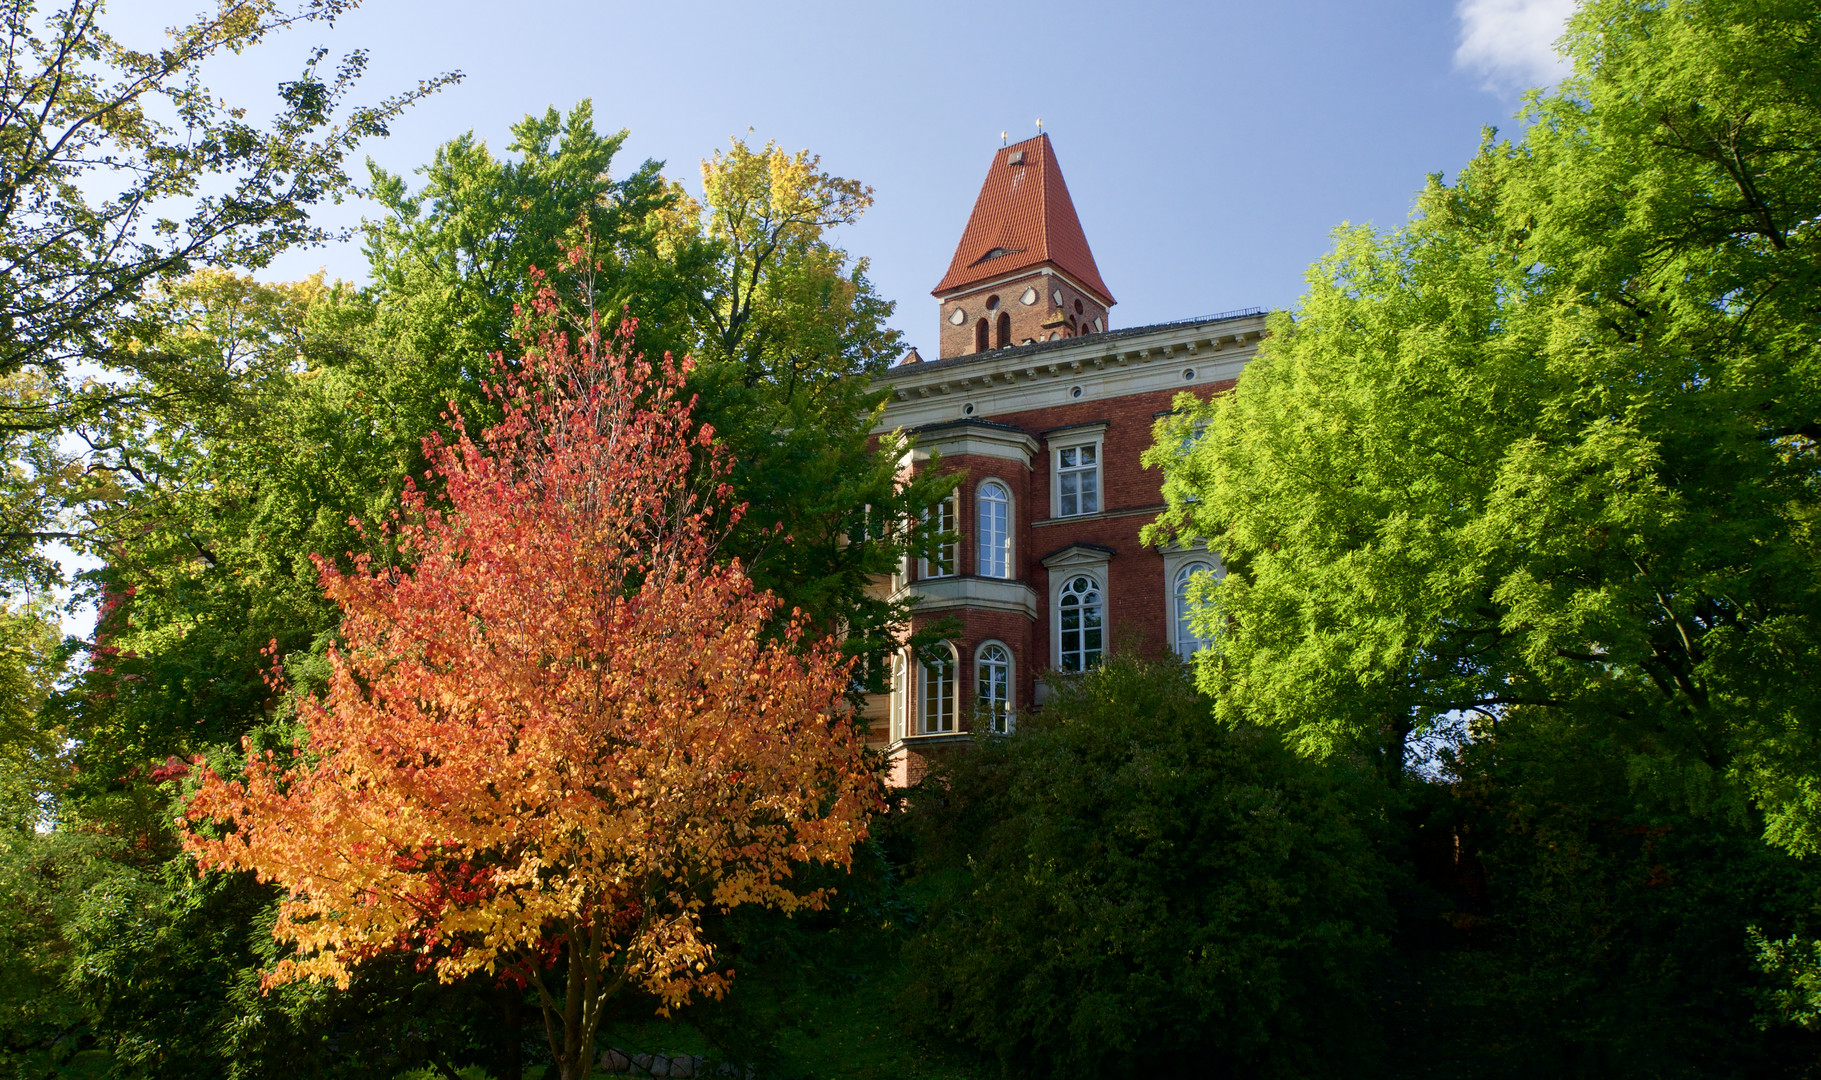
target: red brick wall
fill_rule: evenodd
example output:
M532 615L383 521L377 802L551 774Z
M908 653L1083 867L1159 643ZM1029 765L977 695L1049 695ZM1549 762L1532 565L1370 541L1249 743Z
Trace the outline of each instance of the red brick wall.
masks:
M997 348L997 316L1002 310L1011 316L1011 344L1046 340L1052 331L1064 338L1093 332L1093 322L1098 316L1104 327L1110 327L1106 310L1100 303L1059 276L1036 273L946 299L939 307L939 357L973 354L976 350L976 324L981 317L989 319L989 348ZM1028 286L1037 290L1038 302L1028 306L1018 300ZM964 310L967 318L958 327L948 320L957 306ZM989 311L985 304L994 295L999 299L998 309ZM1064 296L1059 310L1053 296L1058 290ZM1060 316L1064 322L1059 326L1044 326ZM1082 305L1079 314L1075 309L1076 304Z
M1074 543L1114 549L1106 571L1109 650L1134 650L1146 655L1163 655L1169 647L1164 566L1161 554L1139 542L1140 529L1154 520L1161 505L1161 474L1141 467L1140 456L1152 445L1155 415L1169 409L1177 391L1167 390L1116 398L1080 401L1052 408L978 417L1020 428L1038 438L1041 446L1029 472L1016 462L969 455L943 456L941 467L968 473L960 489L958 571L969 575L975 570L976 492L979 481L994 475L1012 487L1013 576L1031 585L1037 595L1037 618L993 611L937 612L914 617L918 628L945 617L958 619L963 627L955 643L960 656L965 702L972 699L972 661L974 649L989 638L1004 641L1016 653L1015 705L1027 710L1033 701L1037 675L1050 668L1050 572L1040 560ZM1101 422L1108 424L1102 437L1101 514L1084 520L1050 518L1051 450L1045 431ZM1231 389L1233 382L1198 388L1203 397Z

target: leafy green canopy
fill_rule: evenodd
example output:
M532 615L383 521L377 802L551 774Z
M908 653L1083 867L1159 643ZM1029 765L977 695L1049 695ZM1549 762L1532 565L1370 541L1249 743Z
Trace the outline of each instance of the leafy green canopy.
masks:
M59 577L42 544L87 539L83 521L65 513L106 491L105 478L121 467L109 429L142 421L144 408L160 403L135 377L151 375L166 399L184 373L158 367L159 354L128 347L143 322L138 303L147 290L201 266L261 267L285 247L322 241L330 234L308 217L311 207L350 190L345 159L365 139L384 136L399 111L460 76L442 75L371 107L344 107L365 65L365 52L353 51L327 72L324 49L315 49L297 78L277 84L280 110L263 126L203 86L201 70L211 59L255 46L273 34L308 23L327 23L357 6L359 0L303 0L293 7L270 0L221 0L215 11L173 28L155 52L129 49L106 32L102 0L67 0L44 11L30 0L0 0L0 34L8 43L0 62L0 367L0 590L42 587Z
M1165 423L1147 461L1162 468L1170 507L1155 534L1205 538L1232 570L1201 589L1203 626L1222 635L1198 669L1222 716L1284 728L1305 750L1327 751L1372 740L1399 769L1406 737L1453 713L1478 717L1483 735L1516 710L1560 710L1622 742L1636 783L1694 809L1761 805L1769 838L1799 853L1821 847L1821 568L1814 531L1821 432L1821 171L1821 30L1811 4L1781 0L1591 0L1573 19L1565 42L1577 70L1558 92L1531 97L1522 143L1488 141L1451 185L1432 177L1410 225L1390 235L1343 228L1297 312L1276 315L1270 339L1234 394Z
M1633 748L1593 717L1536 708L1509 713L1493 736L1470 743L1447 766L1448 783L1404 784L1403 819L1410 828L1394 902L1400 919L1394 959L1380 1001L1390 1051L1388 1074L1415 1080L1559 1078L1737 1078L1799 1075L1821 1052L1821 1030L1777 1023L1766 994L1779 981L1767 978L1750 943L1754 928L1780 940L1816 929L1817 875L1808 861L1763 842L1757 819L1694 813L1663 800L1640 799L1628 767Z
M1300 760L1263 728L1219 725L1176 663L1149 665L1124 659L1063 688L1011 738L978 745L911 795L912 832L921 840L919 885L933 899L925 928L905 952L914 980L899 1004L914 1031L998 1058L1008 1075L1039 1077L1195 1075L1296 1076L1353 1075L1376 1051L1366 1013L1369 973L1384 942L1383 869L1368 832L1377 813L1369 771Z

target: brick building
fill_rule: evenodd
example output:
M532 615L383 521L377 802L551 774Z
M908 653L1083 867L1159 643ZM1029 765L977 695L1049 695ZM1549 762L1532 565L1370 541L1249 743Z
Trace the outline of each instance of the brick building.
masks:
M891 394L879 432L905 429L916 434L915 469L939 452L940 467L966 476L941 513L960 541L940 559L904 566L888 587L915 600L914 623L951 618L960 628L941 657L897 656L890 693L872 701L873 738L893 750L899 783L914 778L926 753L982 730L1010 731L1020 711L1041 703L1043 673L1089 669L1112 651L1185 654L1197 647L1179 613L1181 588L1195 571L1220 572L1219 558L1202 549L1163 550L1140 543L1139 532L1163 509L1158 473L1141 468L1139 457L1153 442L1153 425L1184 389L1206 396L1231 387L1263 335L1265 317L1256 309L1121 330L1109 326L1114 299L1099 273L1046 134L997 151L948 271L933 291L940 305L939 357L926 361L913 350L884 377Z

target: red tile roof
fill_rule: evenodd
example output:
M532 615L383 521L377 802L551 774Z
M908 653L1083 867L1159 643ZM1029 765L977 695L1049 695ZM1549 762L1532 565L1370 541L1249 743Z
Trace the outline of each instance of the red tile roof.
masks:
M1059 269L1111 306L1115 301L1102 280L1069 195L1047 134L997 150L947 274L931 293L940 296L963 287L1048 263ZM1011 163L1022 155L1022 164Z

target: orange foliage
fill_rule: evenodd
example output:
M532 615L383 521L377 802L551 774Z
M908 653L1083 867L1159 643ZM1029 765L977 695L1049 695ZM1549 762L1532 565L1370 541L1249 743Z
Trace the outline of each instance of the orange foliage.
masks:
M446 509L408 485L393 530L409 569L360 564L350 575L319 559L325 588L345 614L327 695L301 704L308 746L294 762L254 754L240 779L207 774L189 806L188 848L204 868L249 870L287 890L274 933L296 952L267 975L267 984L315 977L346 985L359 962L384 951L409 949L446 981L478 973L529 980L566 1037L556 1050L565 1075L580 1075L602 1004L623 985L638 985L671 1005L727 985L698 919L705 906L819 907L825 896L793 887L792 866L812 861L846 864L880 798L857 727L838 714L847 669L830 642L768 641L763 633L777 601L755 590L738 564L717 564L708 517L726 501L725 466L680 394L687 364L653 366L602 344L591 322L574 339L547 330L524 369L496 389L507 417L475 443L459 423L454 444L426 441ZM567 986L545 985L557 958L565 960Z

